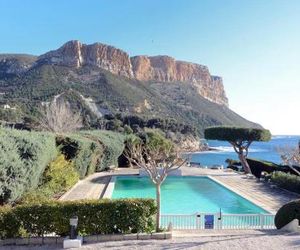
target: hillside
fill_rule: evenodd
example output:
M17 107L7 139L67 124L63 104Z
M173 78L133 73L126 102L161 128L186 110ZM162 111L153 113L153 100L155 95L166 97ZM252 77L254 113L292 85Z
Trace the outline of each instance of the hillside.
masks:
M11 106L16 106L28 115L44 101L48 101L54 96L71 89L79 93L85 97L91 97L99 109L104 113L113 113L138 114L151 117L170 117L182 122L196 126L202 131L204 127L223 124L229 125L252 126L256 125L241 117L225 106L220 105L213 103L198 95L194 90L193 86L185 85L178 83L171 84L159 83L146 83L114 75L104 70L96 68L88 67L80 69L71 69L60 66L44 65L35 68L23 75L0 80L0 88L5 93L1 99L2 104L7 103Z
M84 56L91 61L83 61L84 55L80 55L81 60L75 64L72 60L75 56L74 51L66 51L66 44L58 51L53 51L39 57L24 55L0 55L0 99L1 105L0 120L22 121L26 117L38 117L38 110L42 103L49 101L56 95L64 93L67 98L73 105L74 109L83 109L86 120L90 123L108 114L136 115L148 119L152 118L175 119L177 122L197 127L199 135L203 135L203 128L214 125L229 125L253 127L260 126L243 118L229 109L223 86L219 77L209 75L204 66L185 63L183 67L181 63L174 61L175 69L170 66L152 61L152 69L147 73L141 70L141 62L132 69L130 58L121 60L119 56L125 56L119 51L112 51L113 47L106 48L105 52L106 62L104 59L99 65L99 60L96 60L97 64L91 59L92 47L88 51L79 53L90 53ZM187 72L192 72L196 80L190 83L184 82L189 80ZM206 90L206 94L201 95L200 90ZM112 64L123 62L117 67ZM71 60L73 64L64 63ZM125 70L123 63L129 67ZM205 70L198 73L198 69ZM104 58L103 53L99 57ZM162 66L159 70L157 65ZM207 82L203 83L206 78ZM107 54L109 50L111 54Z

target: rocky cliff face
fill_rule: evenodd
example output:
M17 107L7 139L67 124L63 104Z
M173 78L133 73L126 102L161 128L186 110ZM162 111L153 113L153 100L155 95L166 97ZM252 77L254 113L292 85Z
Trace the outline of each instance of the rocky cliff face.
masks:
M78 41L70 41L65 44L57 50L51 51L39 57L37 63L43 64L45 63L73 67L79 67L89 65L99 67L109 71L116 74L128 77L133 77L130 60L128 54L123 51L110 46L99 43L88 45L83 44Z
M132 67L134 76L139 80L146 81L173 82L178 82L189 83L195 86L199 94L207 99L211 101L219 104L228 106L228 100L225 94L224 87L223 88L222 78L215 76L211 76L207 67L202 65L186 62L181 61L177 61L173 58L168 56L156 56L152 57L142 56L137 56L131 58Z
M211 101L218 104L228 106L228 100L225 93L223 85L222 78L216 76L212 76L206 66L188 62L178 61L171 57L167 56L139 56L131 57L125 52L117 48L99 43L89 45L83 44L78 41L69 41L57 50L51 51L38 57L35 64L51 64L78 68L84 66L95 66L110 71L111 73L131 78L135 78L142 81L163 82L181 82L184 84L190 84L195 87L196 91L202 96ZM8 59L2 60L0 56L0 73L3 68L5 72L22 73L32 66L32 60L29 61Z

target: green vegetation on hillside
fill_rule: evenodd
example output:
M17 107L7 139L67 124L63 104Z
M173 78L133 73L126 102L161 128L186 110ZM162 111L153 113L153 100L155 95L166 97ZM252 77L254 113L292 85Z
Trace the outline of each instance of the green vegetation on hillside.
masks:
M74 69L66 67L49 65L41 65L33 68L22 75L9 78L0 78L0 91L5 92L5 95L1 97L0 103L13 103L17 104L23 114L23 117L34 116L38 115L37 109L42 101L48 101L56 95L63 93L72 101L75 109L82 108L85 118L85 125L91 124L98 119L89 109L83 99L79 96L80 94L86 97L91 97L102 112L115 114L122 113L126 116L135 115L139 115L145 117L147 121L152 118L173 119L178 123L192 126L197 128L199 135L203 135L204 128L214 125L223 125L255 127L260 126L244 119L226 107L211 102L200 96L192 85L177 83L170 84L153 82L143 82L114 75L107 71L91 67L83 67L79 69Z

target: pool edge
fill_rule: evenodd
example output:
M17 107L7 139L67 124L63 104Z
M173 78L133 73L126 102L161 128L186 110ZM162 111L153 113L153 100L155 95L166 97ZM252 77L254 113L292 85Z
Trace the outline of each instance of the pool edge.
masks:
M108 184L107 185L106 189L102 197L102 198L111 199L112 197L112 196L114 189L116 180L116 176L112 176Z
M233 189L233 188L226 184L218 180L212 176L208 175L206 176L211 179L213 181L220 185L221 185L229 190L234 193L249 201L250 202L266 211L267 212L273 215L276 214L276 211L273 210L268 207L262 203L261 203L258 201L253 199L247 195L244 194L238 191Z
M208 178L214 182L229 190L230 191L252 203L260 208L264 210L268 213L272 215L276 214L276 212L265 205L238 191L233 189L233 188L226 184L218 180L212 176L210 175L203 175L199 176L191 175L183 175L180 177L204 177ZM128 177L139 176L137 175L120 175L116 176L112 176L108 184L104 194L103 194L102 198L106 198L111 199L114 190L115 184L117 177Z

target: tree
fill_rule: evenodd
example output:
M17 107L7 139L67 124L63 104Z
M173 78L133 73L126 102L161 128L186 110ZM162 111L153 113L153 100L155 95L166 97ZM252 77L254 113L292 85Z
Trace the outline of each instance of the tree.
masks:
M76 113L72 112L71 108L69 103L61 100L54 99L51 103L45 106L40 119L39 126L42 130L48 131L56 133L65 133L72 132L79 129L83 126L82 121L81 112Z
M239 158L244 169L245 173L251 173L251 170L247 161L246 158L248 154L249 148L252 142L257 141L268 141L271 139L271 135L270 131L265 129L245 128L227 127L221 126L219 127L213 127L205 129L205 139L215 140L228 141L233 147Z
M140 139L131 139L131 141L127 142L127 148L124 154L130 163L131 164L140 168L146 171L156 188L156 201L157 205L156 224L156 231L159 231L160 219L160 215L161 207L160 209L161 199L161 186L170 172L178 169L186 163L186 159L181 158L177 152L172 142L166 139L160 134L156 132L147 132L147 142Z
M277 150L280 155L281 158L283 163L287 165L292 171L296 173L296 175L300 176L300 172L293 166L300 166L300 147L299 149L300 143L297 149L297 147L293 147L287 146L278 148Z

